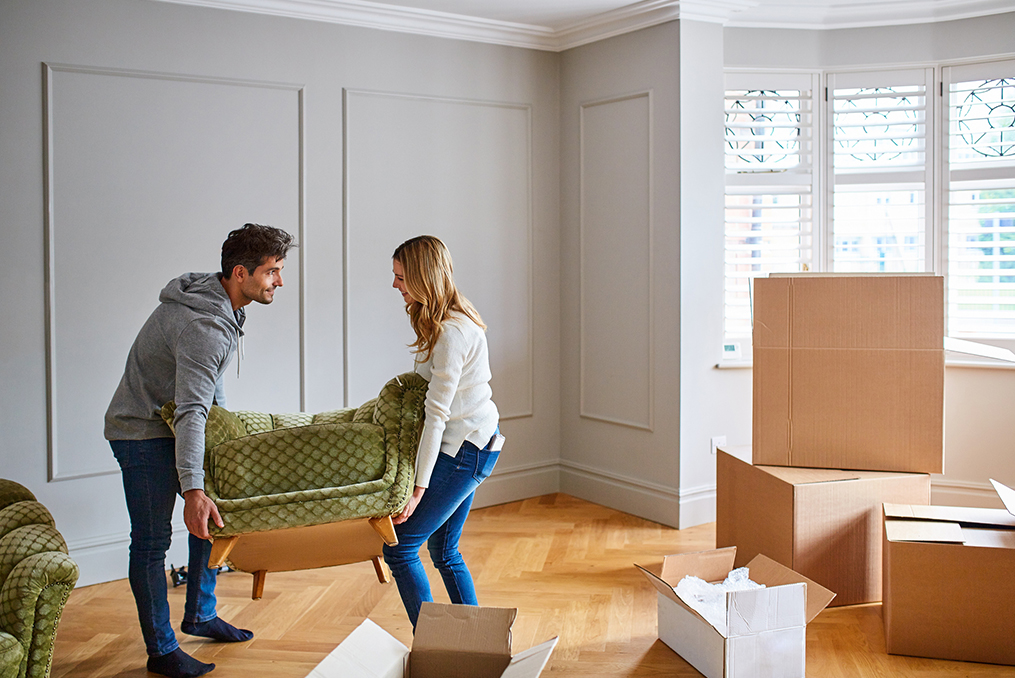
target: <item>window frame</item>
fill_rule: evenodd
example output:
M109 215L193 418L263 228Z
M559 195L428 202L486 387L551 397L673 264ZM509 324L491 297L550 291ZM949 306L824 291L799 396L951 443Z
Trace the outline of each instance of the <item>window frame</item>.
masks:
M867 78L865 87L886 86L877 83L900 82L898 77L922 71L926 80L925 176L924 221L925 270L945 277L946 293L948 284L948 233L950 181L949 117L950 85L955 82L992 78L1015 77L1015 53L970 59L906 64L887 64L864 68L792 69L725 68L724 93L741 90L780 89L769 84L782 85L782 89L799 89L785 84L795 78L809 77L816 84L814 105L812 178L813 193L812 216L812 257L815 271L833 271L834 243L833 203L835 186L834 159L834 112L831 98L835 87L843 88L842 82L854 83ZM749 363L752 358L751 337L727 334L727 307L725 293L727 282L726 258L728 231L724 217L724 290L721 338L724 344L739 342L742 346L743 362ZM1015 337L1002 338L962 335L966 339L1015 350ZM724 178L724 197L730 185L728 170ZM949 301L946 295L946 323Z

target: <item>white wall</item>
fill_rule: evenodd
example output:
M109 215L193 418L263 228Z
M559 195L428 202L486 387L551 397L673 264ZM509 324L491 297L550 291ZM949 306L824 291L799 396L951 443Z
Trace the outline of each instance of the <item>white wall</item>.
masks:
M679 23L671 22L563 52L561 63L561 163L562 323L561 346L562 403L561 490L673 526L679 522L680 432L680 314L679 109L680 45Z
M13 0L0 3L0 163L2 250L10 254L2 272L3 350L0 356L0 475L24 483L51 509L83 571L81 584L125 576L128 525L118 471L102 435L102 417L134 336L168 278L189 270L214 270L225 233L247 221L270 223L298 234L301 246L286 263L285 284L272 306L250 308L243 373L226 386L230 406L270 411L321 410L356 404L376 394L386 377L411 369L407 325L398 294L390 288L390 253L405 238L425 231L448 237L461 286L489 323L495 397L507 416L502 426L509 440L495 476L482 488L479 505L556 491L559 426L558 58L549 53L140 0ZM169 560L180 565L184 557L177 541ZM48 482L51 463L59 480Z
M720 25L682 20L680 24L681 39L680 82L680 235L681 340L680 479L680 528L715 520L716 457L711 454L711 437L725 437L728 445L750 444L751 433L750 402L745 403L735 394L751 391L751 373L746 370L717 370L722 346L724 269L723 52L723 29Z

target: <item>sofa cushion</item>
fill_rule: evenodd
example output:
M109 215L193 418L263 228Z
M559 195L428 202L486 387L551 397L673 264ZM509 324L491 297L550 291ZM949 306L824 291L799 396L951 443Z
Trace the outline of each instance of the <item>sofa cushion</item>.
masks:
M379 425L361 423L340 423L336 424L320 424L269 431L222 443L211 451L209 462L214 471L212 475L217 496L225 500L354 485L379 479L384 475L386 465L384 431Z

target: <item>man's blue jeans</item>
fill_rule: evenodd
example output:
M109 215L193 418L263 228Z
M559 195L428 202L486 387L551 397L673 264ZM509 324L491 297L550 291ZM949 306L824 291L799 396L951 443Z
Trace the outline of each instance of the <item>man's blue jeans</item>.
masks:
M473 579L458 549L459 539L473 501L475 488L493 471L500 451L482 450L466 440L455 457L440 452L432 474L429 486L409 519L394 528L399 542L395 547L383 546L384 558L390 569L411 622L415 628L422 603L433 600L428 579L419 556L420 547L426 540L431 558L441 575L452 603L478 605Z
M128 578L137 606L140 624L148 655L160 656L175 650L179 645L170 623L170 610L167 596L166 555L171 543L173 510L180 487L175 458L175 441L172 437L158 439L109 441L121 469L126 500L131 526ZM207 568L212 542L198 538L191 534L189 538L189 557L184 621L201 623L217 617L215 590L217 571Z

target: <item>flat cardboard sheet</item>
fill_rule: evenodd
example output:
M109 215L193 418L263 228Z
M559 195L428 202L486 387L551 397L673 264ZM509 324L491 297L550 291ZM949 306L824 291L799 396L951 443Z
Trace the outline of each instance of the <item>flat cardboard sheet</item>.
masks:
M305 678L403 678L409 649L371 620L366 619L312 671Z
M1015 515L1015 490L993 479L989 479L1002 502L1005 506L1009 513Z
M1006 510L1002 509L924 505L915 505L884 503L885 516L896 518L910 518L916 520L939 521L947 521L967 525L973 525L1007 527L1015 528L1015 517Z

